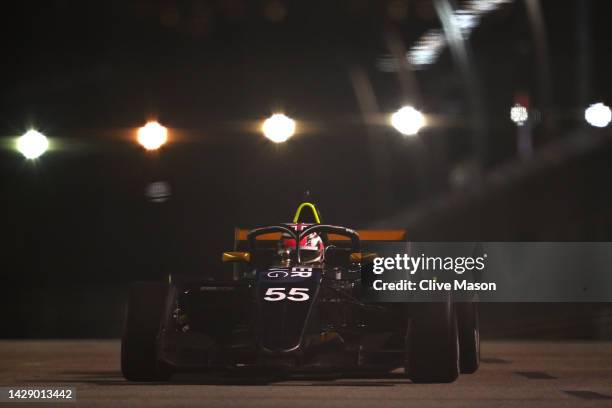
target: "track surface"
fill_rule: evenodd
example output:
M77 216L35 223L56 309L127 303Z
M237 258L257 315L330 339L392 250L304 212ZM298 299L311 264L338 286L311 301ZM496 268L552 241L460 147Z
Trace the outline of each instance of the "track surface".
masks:
M188 406L211 407L215 406L234 407L350 407L446 407L458 406L481 407L587 407L612 406L612 343L492 342L483 343L483 363L477 374L461 376L454 384L415 385L403 378L400 371L375 377L365 375L304 377L276 380L261 378L215 375L204 376L180 375L170 384L147 384L126 382L120 375L118 363L120 346L118 341L0 341L0 386L26 386L47 385L76 387L77 403L65 403L70 406L107 406L118 407L163 406L184 407ZM0 403L0 407L13 405L21 407L32 405L25 403ZM42 407L48 404L36 403L34 407Z

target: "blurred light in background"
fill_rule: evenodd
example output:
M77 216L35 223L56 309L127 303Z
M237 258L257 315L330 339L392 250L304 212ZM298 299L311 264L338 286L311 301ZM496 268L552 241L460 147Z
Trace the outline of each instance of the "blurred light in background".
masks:
M452 17L453 22L461 31L465 38L470 34L473 29L479 24L480 20L480 16L472 11L468 10L456 10Z
M410 64L417 69L427 65L433 64L444 49L446 45L446 40L442 31L442 30L437 29L435 30L431 30L418 40L408 53L407 58Z
M29 130L17 140L17 148L24 157L28 159L35 159L39 157L47 150L49 146L49 142L46 136L35 130Z
M165 181L155 181L157 182L152 182L147 185L145 191L145 195L149 200L150 202L157 203L161 203L166 201L170 198L172 191L169 183Z
M404 106L391 116L391 124L396 130L405 135L416 135L425 124L425 119L422 113L410 106Z
M281 143L286 141L294 135L296 127L295 121L283 114L278 113L273 115L264 121L261 129L265 137L275 143Z
M584 116L586 121L592 126L601 128L605 127L609 124L612 119L612 113L609 107L602 103L596 103L589 106L585 111Z
M264 7L264 16L272 22L276 23L281 22L286 18L287 14L287 9L283 2L278 0L272 0L267 2Z
M519 126L521 126L527 121L529 116L527 108L517 103L510 109L510 117L513 122Z
M158 150L161 146L167 142L167 128L159 124L158 122L153 121L148 123L139 129L137 139L140 144L147 150Z
M444 50L447 44L447 40L443 30L439 28L433 28L426 31L420 38L416 40L411 48L407 51L406 58L411 67L416 70L424 69L429 65L435 63ZM505 4L513 2L513 0L468 0L462 3L462 8L454 10L451 16L451 23L461 32L463 39L468 39L471 33L479 24L481 20L486 15L497 10ZM378 68L384 72L398 72L400 65L393 56L384 56L378 59L377 64Z
M494 11L498 8L505 3L509 3L514 0L469 0L464 5L465 9L477 13L486 13Z

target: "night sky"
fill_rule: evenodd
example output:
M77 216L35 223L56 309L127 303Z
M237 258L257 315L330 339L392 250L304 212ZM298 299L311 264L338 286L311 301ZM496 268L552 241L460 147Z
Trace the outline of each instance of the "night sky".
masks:
M19 287L124 282L170 272L213 273L222 250L232 248L233 228L288 221L306 189L311 191L327 222L361 228L451 189L449 174L460 163L473 163L486 171L516 157L514 124L508 118L517 93L530 95L530 107L546 114L532 129L537 148L585 127L582 115L586 103L611 100L610 16L607 1L542 1L549 69L543 71L523 1L506 4L485 17L470 36L470 73L478 82L477 99L484 110L477 116L486 137L480 149L473 142L471 91L448 50L432 66L414 73L417 88L413 94L401 86L397 73L381 72L378 62L388 56L390 35L407 49L428 29L441 26L429 1L116 1L94 2L57 0L45 2L24 1L2 4L2 91L0 95L0 191L3 270ZM388 126L385 117L406 102L416 102L423 112L441 119L414 138L405 138ZM259 134L259 121L280 110L298 121L298 134L286 144L274 145ZM11 148L12 139L33 126L52 138L52 149L35 162L27 161ZM170 142L157 153L145 152L135 141L135 129L154 118L169 128ZM365 78L374 93L378 115L374 117L363 112L354 86L356 77ZM150 181L168 181L173 191L169 201L157 205L147 201L144 191ZM542 94L542 71L551 89Z

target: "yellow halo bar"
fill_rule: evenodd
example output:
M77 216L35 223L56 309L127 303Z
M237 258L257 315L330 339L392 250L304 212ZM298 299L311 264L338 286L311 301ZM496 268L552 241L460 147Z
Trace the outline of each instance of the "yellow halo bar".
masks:
M310 208L314 216L316 223L320 224L321 223L319 215L316 209L315 205L309 202L303 202L298 208L293 219L293 223L298 223L301 212L304 207L306 207Z

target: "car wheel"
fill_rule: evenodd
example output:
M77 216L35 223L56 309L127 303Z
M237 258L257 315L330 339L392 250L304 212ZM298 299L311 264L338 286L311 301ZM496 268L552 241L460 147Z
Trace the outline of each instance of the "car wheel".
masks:
M456 313L448 294L445 301L433 303L417 303L413 305L406 343L405 371L408 377L415 383L444 383L453 382L459 375L459 344Z
M461 373L474 373L478 369L480 361L480 338L478 312L477 307L477 303L470 302L455 303L455 307L458 323L458 331L460 351L460 369Z
M129 292L121 345L121 368L123 376L130 381L161 381L168 380L171 375L169 368L159 362L157 354L157 338L168 290L168 285L160 282L143 282L132 285Z

